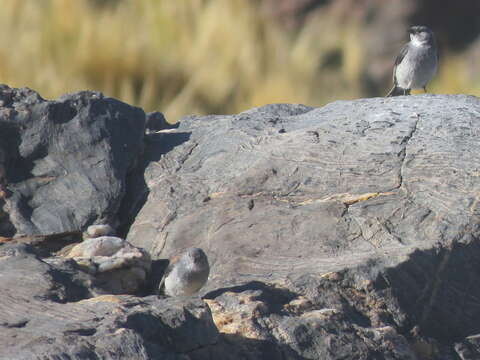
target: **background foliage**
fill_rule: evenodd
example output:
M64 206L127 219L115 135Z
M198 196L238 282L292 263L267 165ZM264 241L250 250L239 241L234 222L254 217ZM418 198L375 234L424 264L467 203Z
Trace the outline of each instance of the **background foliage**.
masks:
M233 113L255 106L276 102L302 103L310 105L321 105L336 99L348 99L367 96L383 96L390 88L389 74L378 90L368 90L363 76L365 65L365 44L369 39L361 24L355 20L340 22L328 12L319 12L295 30L288 30L260 11L257 2L245 0L151 0L96 1L92 0L3 0L0 15L0 82L17 87L27 86L36 90L44 97L55 98L64 93L87 89L98 90L149 111L160 110L171 123L188 114ZM428 89L433 92L444 93L460 92L478 93L480 86L476 78L469 75L464 57L447 51L444 55L439 75ZM393 46L397 52L402 45L401 41Z

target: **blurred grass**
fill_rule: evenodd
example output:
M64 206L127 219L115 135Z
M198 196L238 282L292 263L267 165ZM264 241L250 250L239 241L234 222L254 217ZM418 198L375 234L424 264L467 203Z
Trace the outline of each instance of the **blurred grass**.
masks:
M327 11L314 17L297 33L286 32L260 13L254 3L246 0L125 0L99 6L100 0L3 0L0 15L0 82L17 87L29 86L47 98L55 98L64 93L87 89L98 90L149 111L162 110L170 122L176 122L183 114L234 113L251 107L276 102L302 103L310 105L320 105L338 99L349 99L363 96L361 82L364 55L361 44L362 34L361 26L353 22L339 26ZM442 77L433 84L430 90L475 88L466 85L469 77L458 76L462 71L461 59L451 59L451 65Z

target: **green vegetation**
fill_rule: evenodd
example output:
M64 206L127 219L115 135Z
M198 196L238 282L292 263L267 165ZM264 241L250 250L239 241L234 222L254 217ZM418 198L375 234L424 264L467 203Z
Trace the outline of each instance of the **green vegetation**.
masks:
M304 103L310 105L320 105L336 99L348 99L365 96L361 87L362 59L362 30L358 23L342 24L342 30L329 13L323 13L312 19L295 34L287 32L262 15L251 1L243 0L125 0L100 6L98 0L3 0L0 15L0 82L17 87L27 86L39 91L44 97L55 98L63 93L86 89L99 90L108 95L142 107L148 111L161 110L172 123L187 114L234 113L256 106L274 102ZM476 91L466 75L461 73L462 59L453 58L445 62L452 64L430 88L434 92Z

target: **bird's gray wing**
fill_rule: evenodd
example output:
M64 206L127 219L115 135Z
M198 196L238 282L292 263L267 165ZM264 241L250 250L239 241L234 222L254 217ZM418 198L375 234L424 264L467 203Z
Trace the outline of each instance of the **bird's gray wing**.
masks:
M398 65L402 62L408 52L409 44L407 43L401 50L398 56L396 57L394 65L393 74L393 82L395 86L399 83L397 83L396 74L396 69Z

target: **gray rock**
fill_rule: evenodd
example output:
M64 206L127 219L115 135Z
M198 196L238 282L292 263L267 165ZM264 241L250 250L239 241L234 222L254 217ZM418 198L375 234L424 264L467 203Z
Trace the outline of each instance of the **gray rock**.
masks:
M137 183L137 203L144 204L130 228L127 238L132 244L146 248L154 258L165 258L179 249L192 246L203 248L209 255L211 274L204 292L207 300L215 303L214 317L225 341L243 354L261 354L250 358L266 358L269 349L287 358L362 359L412 359L428 352L454 358L453 342L479 332L480 311L473 299L480 296L476 281L479 275L478 259L480 255L478 213L480 135L480 102L476 97L423 95L393 99L380 98L337 102L315 109L299 105L271 105L230 116L191 117L184 119L176 131L152 137L146 147L144 183ZM232 329L225 325L232 319L221 318L231 302L244 303L246 298L258 299L263 305L243 318L233 319ZM274 300L264 286L273 286L291 295ZM288 310L293 302L304 302L300 309ZM253 328L241 324L252 319ZM258 342L244 344L246 337ZM261 283L261 289L247 285Z
M92 223L116 223L120 206L125 193L127 174L133 169L142 150L145 125L145 114L142 110L95 92L86 91L63 96L55 101L46 101L31 89L12 89L4 85L0 89L0 151L5 159L0 159L6 173L0 197L0 236L62 233L68 231L83 230Z
M118 237L108 236L103 236L94 238L90 239L87 239L70 250L67 256L72 258L101 256L105 257L114 255L116 253L126 245L126 242L122 239Z
M110 225L106 224L99 224L95 225L90 225L87 229L85 233L84 238L94 238L102 236L114 236L116 235L115 231Z
M140 159L141 143L130 153L116 143L133 124L118 129L102 109L118 109L113 118L140 111L91 93L78 93L48 103L30 90L12 90L4 87L0 121L0 165L5 166L4 188L0 188L0 234L46 232L50 235L0 239L0 359L84 359L107 358L130 359L371 359L394 360L443 359L474 359L478 351L480 290L477 286L480 253L478 211L480 187L479 164L480 104L478 98L463 96L418 96L337 102L318 109L297 105L270 105L230 116L189 117L175 130L147 136L145 153ZM188 297L161 299L155 296L95 295L112 291L112 270L131 255L123 240L106 238L107 249L90 245L101 237L72 248L61 247L77 241L89 224L136 218L118 225L129 230L127 240L135 246L145 248L155 260L154 270L146 276L155 290L165 258L186 247L201 247L209 254L210 278L201 294L205 300ZM85 194L83 178L96 168L89 162L96 143L76 148L71 130L78 120L76 133L94 131L97 122L106 124L100 131L102 158L119 165L102 169L105 176L94 192ZM44 183L43 168L53 173L71 161L69 170L81 168L75 183L65 175ZM80 260L85 249L89 253L84 257L95 263L95 271L86 271ZM63 134L58 138L41 137L52 131ZM73 117L63 116L70 113L65 103L77 110ZM78 260L55 256L69 252ZM36 206L34 199L44 199L46 206ZM70 138L75 154L64 144ZM63 218L54 211L71 214Z
M108 236L103 236L95 238L88 239L70 249L65 257L72 258L82 269L95 276L95 286L98 288L95 294L101 294L105 293L116 294L134 294L139 292L145 285L146 279L151 267L151 260L149 255L145 250L133 246L121 238Z

